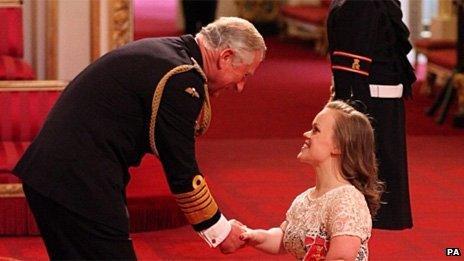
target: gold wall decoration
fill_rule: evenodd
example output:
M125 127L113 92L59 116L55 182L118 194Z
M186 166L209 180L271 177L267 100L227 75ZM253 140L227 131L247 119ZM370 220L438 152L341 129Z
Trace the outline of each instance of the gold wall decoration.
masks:
M278 17L281 3L280 1L268 0L234 0L238 10L238 16L253 22L264 23L271 22L275 22Z
M90 28L90 48L91 53L90 56L90 62L92 62L96 60L96 59L100 57L100 27L101 29L100 22L100 0L91 0L90 5L90 21L91 19Z
M13 91L59 91L64 90L68 83L67 81L57 80L13 80L11 81L0 81L0 92Z
M15 7L20 6L22 5L22 1L20 0L0 0L0 7Z
M58 70L58 58L57 49L58 41L57 37L58 31L58 0L47 0L46 3L46 10L47 14L46 23L46 70L45 75L46 73L46 79L53 80L57 79Z
M37 55L38 37L38 29L37 22L38 24L37 14L36 16L38 7L37 5L37 1L31 1L31 5L30 14L31 20L29 25L31 29L30 31L31 47L31 64L34 70L34 71L38 72L39 63Z
M109 42L109 50L114 49L123 45L133 40L133 29L132 8L132 4L130 0L111 0L110 5L110 14L109 18L110 20L109 25L110 29Z
M11 197L24 197L24 193L23 191L22 184L20 183L10 183L8 184L0 184L0 198Z

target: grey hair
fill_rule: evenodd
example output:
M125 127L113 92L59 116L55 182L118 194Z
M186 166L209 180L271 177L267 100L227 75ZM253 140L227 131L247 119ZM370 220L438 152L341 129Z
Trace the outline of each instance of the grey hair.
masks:
M237 52L237 59L233 63L242 63L251 64L252 60L252 53L256 51L261 51L263 60L266 49L266 46L263 37L254 26L252 23L244 19L236 17L222 17L202 28L200 32L195 36L197 37L201 36L204 40L206 49L209 49L221 51L227 48L230 48Z

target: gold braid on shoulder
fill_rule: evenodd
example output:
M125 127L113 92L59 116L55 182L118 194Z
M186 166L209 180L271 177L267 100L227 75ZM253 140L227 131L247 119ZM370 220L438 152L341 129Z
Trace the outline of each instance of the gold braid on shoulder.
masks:
M204 134L207 130L209 126L211 118L211 109L208 90L207 83L207 79L205 74L195 59L191 58L193 62L193 65L181 65L174 68L164 75L156 87L154 95L152 101L152 110L149 131L150 145L152 150L156 156L159 156L156 146L155 139L155 133L156 119L164 88L169 78L177 74L189 71L193 69L200 73L204 80L204 85L205 99L202 108L201 112L196 122L195 131L195 137Z

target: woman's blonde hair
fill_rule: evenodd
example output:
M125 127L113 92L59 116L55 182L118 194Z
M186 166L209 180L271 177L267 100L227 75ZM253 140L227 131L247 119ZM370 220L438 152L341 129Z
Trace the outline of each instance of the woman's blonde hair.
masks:
M383 183L378 180L378 173L375 151L374 131L366 115L358 111L343 101L333 101L328 103L325 107L336 111L334 129L334 140L341 152L340 164L342 175L346 179L354 186L363 193L367 202L371 215L375 216L380 206L380 200L384 187Z
M197 37L201 35L205 42L206 48L214 50L222 50L226 48L230 48L236 51L239 59L236 62L251 64L253 58L252 53L256 51L261 51L264 59L264 55L266 50L266 46L263 37L253 25L248 21L244 19L236 17L222 17L202 28Z

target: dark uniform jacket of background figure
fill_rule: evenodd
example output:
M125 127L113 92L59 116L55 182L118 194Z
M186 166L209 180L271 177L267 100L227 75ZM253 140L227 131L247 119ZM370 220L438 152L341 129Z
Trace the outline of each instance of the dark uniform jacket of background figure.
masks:
M372 124L375 130L377 156L379 163L379 176L386 184L386 192L382 197L382 201L387 202L381 208L373 223L375 228L395 229L412 228L412 221L408 185L408 176L406 151L404 103L402 98L381 98L371 97L370 93L369 84L386 85L394 85L403 84L403 97L409 97L411 93L411 86L415 79L414 72L406 56L412 48L408 40L409 31L402 21L402 14L399 2L392 0L383 1L377 0L366 0L362 1L352 0L333 0L327 23L327 29L335 91L335 99L351 100L360 100L365 106L364 110L373 118Z
M88 67L70 82L49 114L42 129L16 167L14 171L24 182L43 195L50 198L75 212L128 233L128 221L125 204L125 188L130 179L128 168L139 165L144 154L151 153L149 138L149 126L152 109L152 100L157 84L166 73L178 65L193 64L191 56L202 66L202 59L200 50L193 37L188 35L180 37L141 40L129 44L107 54ZM205 99L204 80L195 69L173 76L167 83L160 103L156 124L156 145L171 191L176 194L192 191L192 179L200 173L195 157L194 136L194 126ZM220 213L218 209L211 218L193 226L197 231L208 228L220 219ZM196 88L198 95L193 95L184 90L189 87Z

